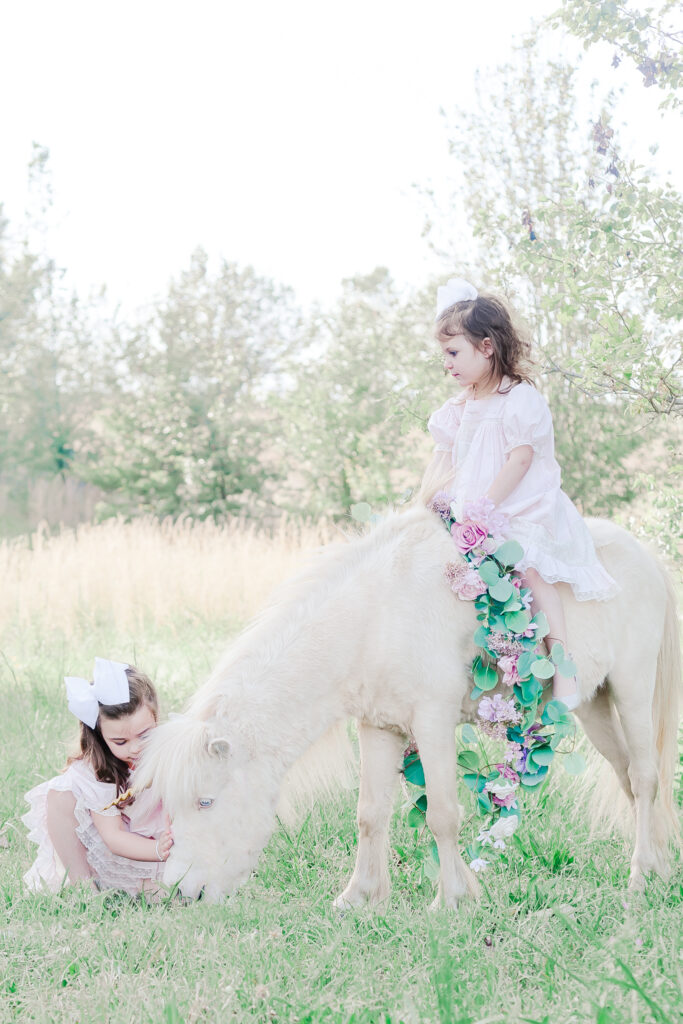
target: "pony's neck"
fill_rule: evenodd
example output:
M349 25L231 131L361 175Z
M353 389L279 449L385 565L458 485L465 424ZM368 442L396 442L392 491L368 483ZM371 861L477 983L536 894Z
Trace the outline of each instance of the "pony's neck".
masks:
M272 755L286 770L338 720L350 714L344 699L345 683L351 675L357 651L348 641L349 629L359 638L363 629L362 617L356 609L352 587L344 586L315 606L309 599L307 608L296 610L293 618L272 623L266 616L242 636L226 663L218 668L209 684L215 713L226 719L243 737L254 754Z

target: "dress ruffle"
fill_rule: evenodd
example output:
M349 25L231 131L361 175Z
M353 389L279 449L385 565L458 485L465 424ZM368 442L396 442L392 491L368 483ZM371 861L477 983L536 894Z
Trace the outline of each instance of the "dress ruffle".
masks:
M58 892L65 880L66 870L57 855L47 830L47 795L50 790L73 792L75 799L76 834L85 848L87 860L101 888L121 889L133 895L141 891L144 881L160 878L164 863L139 861L121 857L111 852L96 829L92 817L92 812L115 816L121 813L115 808L104 809L116 796L115 785L98 781L89 767L83 761L75 761L61 775L40 784L28 792L25 797L31 808L21 819L28 829L28 839L39 845L36 859L23 879L31 890ZM148 813L144 826L155 826L153 831L136 827L130 830L153 838L162 830L157 819Z
M537 570L542 579L550 583L565 582L571 585L575 598L579 601L597 600L602 601L614 597L619 591L619 587L599 561L586 527L582 524L591 543L590 548L583 544L583 530L569 543L559 544L541 527L535 524L527 524L517 518L505 535L510 539L518 540L524 549L524 557L516 567L521 573L532 567Z

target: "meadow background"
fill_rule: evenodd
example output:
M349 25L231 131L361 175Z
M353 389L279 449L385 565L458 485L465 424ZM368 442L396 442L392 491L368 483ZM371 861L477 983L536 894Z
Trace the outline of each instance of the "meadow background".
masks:
M330 906L352 871L356 839L354 790L342 789L303 815L299 826L277 829L251 880L221 907L175 901L149 906L116 893L98 894L67 887L58 896L27 893L20 878L34 856L20 821L25 790L59 770L78 730L63 701L63 674L89 673L94 650L145 667L159 686L164 712L180 710L246 616L261 606L271 588L329 536L328 528L285 526L273 535L240 526L143 521L113 522L1 545L0 664L2 780L0 791L0 979L0 1019L63 1022L319 1021L334 1024L541 1022L552 1024L676 1022L680 1017L682 879L679 861L669 882L653 879L643 894L627 894L630 840L594 826L583 781L562 772L537 798L525 797L525 824L499 863L486 872L481 902L465 902L457 913L427 911L434 891L413 859L399 856L416 842L398 800L392 835L393 896L386 907L339 915Z
M430 453L426 417L449 394L430 335L436 282L460 274L507 296L536 342L537 384L551 403L565 488L584 513L612 517L649 541L678 573L681 557L681 195L657 161L664 123L654 116L648 126L648 164L630 154L608 77L613 64L654 95L668 118L680 107L681 69L677 5L667 0L646 11L604 0L569 0L510 52L508 63L478 80L476 102L448 107L443 126L454 174L447 195L421 183L425 239L435 271L406 287L385 266L346 278L333 302L309 302L249 265L195 250L161 294L136 311L113 309L100 295L75 293L50 249L55 195L50 148L37 142L27 171L31 203L22 222L0 215L0 851L0 1021L317 1021L333 1024L495 1024L612 1024L681 1021L681 860L668 881L653 879L643 894L626 894L630 840L596 826L584 780L558 775L525 809L525 827L485 878L483 899L452 914L427 912L433 886L401 852L415 841L397 812L392 840L393 897L388 907L338 916L330 906L351 872L355 850L355 792L346 789L315 806L298 827L276 831L251 881L223 906L142 903L71 888L55 896L27 894L20 881L33 856L20 821L25 790L61 769L76 729L63 701L63 675L89 675L95 654L137 664L157 681L165 711L180 711L229 641L311 550L354 531L353 518L409 501ZM587 89L572 42L602 56L601 81Z

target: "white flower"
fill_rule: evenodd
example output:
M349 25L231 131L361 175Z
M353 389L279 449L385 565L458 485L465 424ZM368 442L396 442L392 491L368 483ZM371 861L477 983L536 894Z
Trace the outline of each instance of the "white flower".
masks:
M500 778L486 784L485 789L488 792L501 799L505 799L517 789L519 784L512 780L504 778Z
M499 850L504 850L506 847L506 843L501 839L497 839L493 844L493 848Z
M487 830L484 830L478 835L477 840L478 842L484 845L490 844L492 841L489 834Z
M519 816L514 814L503 817L499 817L489 831L490 836L496 841L508 838L514 833L519 823Z
M470 862L470 868L476 872L483 871L485 870L489 862L481 858L476 858Z

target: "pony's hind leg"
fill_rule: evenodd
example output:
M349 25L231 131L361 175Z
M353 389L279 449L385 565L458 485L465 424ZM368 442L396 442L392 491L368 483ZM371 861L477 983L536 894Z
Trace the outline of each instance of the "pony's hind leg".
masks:
M425 775L427 802L426 822L437 843L440 866L438 891L432 907L436 909L441 906L455 909L462 898L468 895L478 896L479 887L475 877L463 860L459 851L459 832L462 816L462 810L457 799L457 770L455 736L455 720L440 707L432 715L422 710L415 718L414 731Z
M647 873L653 870L666 875L666 864L655 838L654 806L658 785L658 768L652 719L652 705L655 681L654 657L649 667L643 664L632 664L626 669L611 672L609 681L622 726L629 754L629 778L635 806L636 834L629 881L629 888L643 888Z
M359 721L358 727L361 765L358 810L358 825L359 835L356 862L353 874L346 888L334 901L334 906L339 910L369 902L378 903L387 899L391 890L388 869L388 831L395 790L398 782L403 750L407 742L404 737Z
M595 748L612 766L618 782L632 805L634 798L629 775L629 754L621 726L616 718L615 710L609 695L608 688L604 686L596 691L591 700L581 704L576 713L587 736Z

